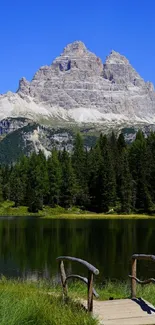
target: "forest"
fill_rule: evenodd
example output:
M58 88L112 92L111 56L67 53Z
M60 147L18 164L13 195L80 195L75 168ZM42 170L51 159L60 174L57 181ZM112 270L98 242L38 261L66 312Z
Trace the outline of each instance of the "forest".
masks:
M99 213L106 213L110 212L119 213L148 213L150 214L155 212L155 133L153 132L146 138L143 133L139 130L134 141L130 144L126 143L122 133L117 138L113 132L109 137L101 134L97 141L95 146L89 150L84 147L82 136L78 133L75 139L73 150L70 154L67 150L59 151L54 147L48 160L41 151L37 154L33 152L29 157L22 156L15 164L9 165L0 166L0 201L10 200L14 202L15 207L22 205L28 207L29 212L37 212L47 205L51 207L60 206L67 209L76 206L83 210L93 211Z

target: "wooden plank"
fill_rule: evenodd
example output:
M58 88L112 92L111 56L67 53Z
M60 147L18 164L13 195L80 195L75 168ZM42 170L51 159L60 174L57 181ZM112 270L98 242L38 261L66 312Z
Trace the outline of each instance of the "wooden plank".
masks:
M148 325L152 324L150 325L155 325L155 316L149 316L145 317L133 317L129 319L130 318L126 319L122 319L110 320L105 320L100 322L100 324L109 325Z
M95 318L96 317L100 320L100 324L109 325L146 325L153 324L155 325L155 307L146 301L142 299L130 300L132 299L118 299L116 300L102 301L98 301L94 300L94 310L93 314ZM87 303L86 301L85 301L83 303L86 307Z

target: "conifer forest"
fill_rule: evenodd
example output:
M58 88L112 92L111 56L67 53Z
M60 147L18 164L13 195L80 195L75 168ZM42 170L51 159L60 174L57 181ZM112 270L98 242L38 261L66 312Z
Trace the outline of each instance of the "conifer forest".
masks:
M88 150L84 147L82 136L78 133L75 139L73 150L70 154L67 150L59 151L54 147L48 160L40 150L39 154L33 153L28 157L22 156L14 165L5 165L0 167L0 201L9 200L13 201L15 207L22 205L27 206L30 212L37 212L47 205L51 207L61 206L67 209L71 207L76 206L83 210L104 213L111 211L118 213L155 213L155 133L152 132L146 139L142 132L138 130L135 140L130 144L126 143L122 133L117 138L113 132L110 136L100 135L94 147Z

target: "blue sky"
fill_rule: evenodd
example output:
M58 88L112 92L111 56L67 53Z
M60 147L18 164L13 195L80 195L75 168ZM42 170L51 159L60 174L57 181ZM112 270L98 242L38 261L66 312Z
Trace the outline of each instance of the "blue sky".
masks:
M146 81L149 80L155 83L155 1L153 0L89 0L43 0L27 0L23 1L15 0L1 0L0 7L0 94L9 90L14 91L18 88L18 80L24 76L30 81L38 68L43 65L50 64L55 57L59 55L67 44L76 40L80 40L84 42L89 49L94 52L104 61L106 56L113 49L126 56L134 67Z

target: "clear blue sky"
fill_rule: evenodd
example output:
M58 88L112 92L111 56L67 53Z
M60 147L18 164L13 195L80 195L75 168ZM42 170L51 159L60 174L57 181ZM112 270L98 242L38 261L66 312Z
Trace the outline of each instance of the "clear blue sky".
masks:
M24 76L30 81L34 74L39 67L51 63L53 59L61 53L65 45L73 41L78 40L83 41L90 50L98 55L104 61L106 56L113 49L119 52L127 57L134 67L146 81L149 80L155 84L155 0L149 0L71 0L27 0L23 1L19 0L1 0L0 5L0 94L9 90L16 91L19 79Z

